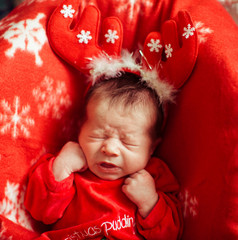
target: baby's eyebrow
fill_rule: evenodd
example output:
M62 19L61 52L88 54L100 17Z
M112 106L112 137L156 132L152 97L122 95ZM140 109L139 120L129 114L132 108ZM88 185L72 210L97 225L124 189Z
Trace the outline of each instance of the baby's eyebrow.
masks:
M128 133L123 133L121 137L123 139L130 140L134 140L134 134Z
M95 133L100 134L104 134L104 130L101 128L96 128L92 129L92 132Z

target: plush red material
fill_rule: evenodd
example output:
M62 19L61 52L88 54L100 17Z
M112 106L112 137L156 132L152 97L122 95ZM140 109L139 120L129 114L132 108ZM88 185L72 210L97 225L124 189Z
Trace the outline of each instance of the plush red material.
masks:
M51 231L47 232L42 235L41 239L55 239L55 240L76 238L83 239L93 238L94 239L101 239L105 237L109 239L144 239L143 236L147 239L176 239L182 231L181 210L175 195L179 189L179 185L164 162L157 158L151 158L146 170L153 176L156 185L156 189L159 196L159 200L149 215L144 220L137 211L136 205L129 200L121 190L125 178L118 179L114 181L107 181L100 179L89 171L86 171L80 174L76 173L72 174L61 182L56 182L52 170L52 164L55 158L52 155L48 154L41 159L39 164L31 169L29 176L29 182L26 194L25 204L27 208L31 213L33 217L47 224L52 224Z
M153 32L149 33L145 41L143 51L144 54L150 67L155 68L159 65L158 71L161 78L164 79L172 85L176 89L178 89L183 86L183 85L189 77L193 69L197 59L198 49L197 36L194 25L190 16L186 11L179 11L176 17L177 21L173 19L168 20L163 23L161 29L161 33L157 32ZM164 57L161 51L155 51L151 52L151 49L147 47L152 45L150 44L159 40L159 47L164 47Z
M87 66L91 59L102 55L104 52L109 55L116 56L120 55L121 51L123 37L123 27L120 20L115 17L109 17L105 18L101 27L101 15L99 9L94 6L87 7L80 17L79 16L75 17L76 13L72 17L67 17L66 13L62 15L62 9L70 7L71 10L78 9L79 3L77 0L65 0L55 10L53 14L55 16L50 18L48 25L48 36L51 43L51 46L57 54L82 72L88 74L88 70ZM111 32L115 31L119 39L112 44L105 36L110 28ZM101 44L99 42L101 36ZM79 19L76 23L78 17Z
M237 75L238 55L237 41L238 37L237 26L221 5L216 0L163 0L159 1L145 0L141 1L111 0L82 0L80 10L92 2L100 9L103 18L116 15L122 22L124 30L123 47L132 51L144 42L148 33L154 31L160 31L164 21L176 16L179 10L186 9L192 16L198 33L199 45L198 58L192 74L177 96L176 103L170 107L168 119L162 142L156 153L167 163L181 184L179 198L183 207L184 225L183 240L216 239L238 239L237 223L238 211L237 159L238 113L237 103L238 91L238 79ZM32 220L24 208L23 203L27 171L44 152L57 152L67 140L76 139L77 120L80 113L84 88L84 77L54 54L49 45L46 34L46 26L50 16L61 0L27 0L0 22L0 125L0 152L1 170L0 193L0 208L1 220L0 239L32 239L35 234L45 230L45 226Z
M123 27L121 21L116 17L108 17L104 19L101 27L101 13L99 9L92 5L87 6L83 11L81 16L78 16L75 9L78 9L79 4L78 0L64 0L54 11L49 20L47 29L49 41L52 48L60 57L84 73L89 74L90 70L88 64L96 58L105 57L105 55L109 57L118 59L121 55L123 34ZM144 60L143 69L154 69L159 68L158 71L160 77L170 83L174 88L179 89L186 81L189 77L194 67L197 58L198 50L197 34L194 25L190 16L186 11L179 11L176 17L178 21L172 20L168 20L163 23L161 28L162 35L158 32L152 32L148 34L143 45L143 56L142 60ZM62 13L62 9L69 9L72 13L71 17ZM165 48L165 57L162 53L163 48Z

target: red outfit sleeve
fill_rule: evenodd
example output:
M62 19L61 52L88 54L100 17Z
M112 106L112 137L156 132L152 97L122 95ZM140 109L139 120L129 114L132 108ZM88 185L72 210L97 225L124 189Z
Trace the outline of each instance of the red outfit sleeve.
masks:
M160 160L156 158L152 158L150 162L146 169L154 177L157 191L159 199L156 205L150 213L145 219L141 217L138 212L136 217L137 223L137 228L140 234L146 238L144 239L157 240L155 239L171 240L175 240L181 238L182 226L182 215L179 203L175 196L179 189L179 185L167 166Z
M75 193L75 189L73 183L74 175L72 174L67 178L60 182L56 181L52 172L52 164L54 159L53 155L47 154L34 166L32 168L29 173L28 182L25 199L25 205L27 209L35 219L41 221L46 224L51 224L55 222L62 217L65 210L71 201Z

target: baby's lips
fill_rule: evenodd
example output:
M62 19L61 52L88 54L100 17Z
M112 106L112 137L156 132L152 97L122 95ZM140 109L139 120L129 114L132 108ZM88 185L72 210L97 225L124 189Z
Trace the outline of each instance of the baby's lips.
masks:
M111 168L117 168L118 166L112 163L105 162L101 162L100 165L102 167L110 169Z

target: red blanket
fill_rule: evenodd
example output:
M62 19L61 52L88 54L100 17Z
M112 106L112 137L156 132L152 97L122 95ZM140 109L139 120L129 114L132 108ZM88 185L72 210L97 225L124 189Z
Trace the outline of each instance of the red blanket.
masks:
M124 40L123 47L132 51L144 42L146 35L152 31L159 31L164 21L175 16L179 10L184 9L189 11L194 21L200 42L197 63L189 80L179 93L175 104L171 106L163 141L156 153L164 159L178 179L181 185L179 197L182 205L185 224L182 239L186 240L215 239L237 239L238 200L237 196L238 190L237 175L238 157L237 143L238 129L238 109L237 105L238 89L237 67L238 63L238 31L237 26L222 6L214 0L163 0L159 1L147 0L81 0L81 10L87 5L92 3L99 7L103 17L114 15L120 18L124 26ZM33 220L26 211L23 204L27 172L42 154L49 152L56 153L67 140L77 140L77 122L80 112L85 84L83 75L56 56L49 46L46 33L47 21L60 0L27 0L0 22L0 160L1 164L0 199L0 239L32 239L47 227Z

